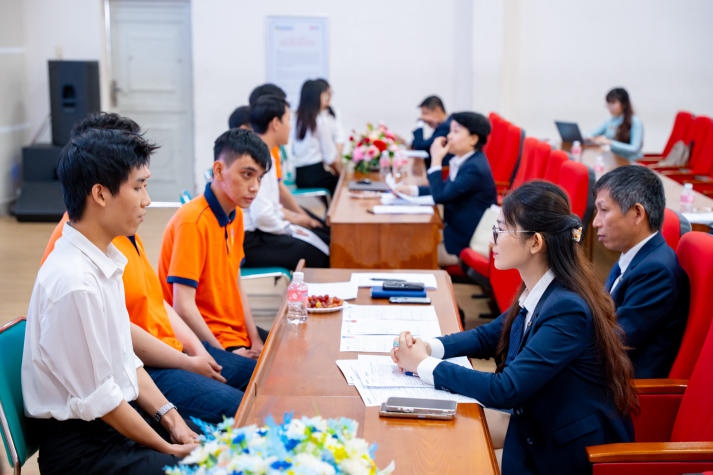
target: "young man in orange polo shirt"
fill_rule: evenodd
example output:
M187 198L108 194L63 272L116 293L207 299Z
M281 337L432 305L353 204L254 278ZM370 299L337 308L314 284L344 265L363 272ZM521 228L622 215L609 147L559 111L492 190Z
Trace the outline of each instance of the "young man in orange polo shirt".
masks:
M242 208L248 208L257 194L262 177L271 166L270 152L263 141L251 131L240 129L231 129L216 139L214 146L213 180L207 184L203 195L182 206L170 220L164 233L159 264L159 271L164 297L199 338L215 347L231 351L239 355L257 359L268 333L255 325L240 282L240 264L244 257L243 242L244 238Z

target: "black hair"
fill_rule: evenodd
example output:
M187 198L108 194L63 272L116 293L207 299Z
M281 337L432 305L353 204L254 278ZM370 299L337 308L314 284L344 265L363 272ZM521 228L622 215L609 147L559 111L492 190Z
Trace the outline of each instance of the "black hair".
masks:
M144 139L141 135L123 130L90 128L74 137L65 145L60 153L57 173L63 189L64 200L70 221L76 221L82 218L86 205L86 200L95 185L99 184L107 188L112 195L117 194L121 185L127 180L132 170L149 164L150 156L158 147Z
M478 135L478 141L474 147L476 151L482 150L482 149L487 142L488 137L491 131L490 121L486 117L481 114L473 112L457 112L450 115L451 119L467 129L471 135Z
M624 214L639 202L646 212L649 226L652 231L658 231L662 228L665 205L665 194L662 181L654 172L646 167L634 165L629 165L616 168L603 175L596 183L594 187L595 196L601 190L608 190L613 201L618 204Z
M140 131L140 126L133 120L127 117L111 112L99 112L92 113L74 124L69 135L72 137L78 136L90 129L111 129L122 130L138 134Z
M217 161L222 157L228 167L237 159L247 154L253 158L253 160L267 172L271 167L272 162L270 154L266 144L253 132L249 130L236 128L232 128L220 135L214 142L214 160Z
M419 107L424 107L428 109L433 110L439 107L445 114L446 110L444 104L442 100L439 96L434 95L430 95L423 100L419 105Z
M325 87L325 91L331 89L331 86L326 79L322 78L318 78L314 80L321 84ZM333 117L336 118L336 114L334 110L331 106L332 105L328 105L326 109L329 114Z
M254 106L258 99L261 97L268 95L276 96L283 99L288 98L284 90L278 86L272 83L266 83L261 85L254 88L249 97L249 104L251 107Z
M632 118L634 114L633 106L632 106L628 92L624 88L618 87L610 90L607 94L605 99L608 103L621 102L623 119L616 131L614 139L621 142L629 143L631 139Z
M254 131L259 134L263 134L267 132L270 122L275 118L281 119L289 106L288 102L283 98L277 96L267 95L259 98L254 105L251 105L250 117L251 121L251 125Z
M250 125L250 106L244 105L238 107L233 111L229 117L228 122L229 128L238 128L244 125Z
M308 80L303 83L301 90L300 100L296 115L296 120L297 138L302 141L308 131L314 132L316 128L316 121L321 109L321 97L322 93L328 90L328 85L325 86L326 81L322 82L315 80Z

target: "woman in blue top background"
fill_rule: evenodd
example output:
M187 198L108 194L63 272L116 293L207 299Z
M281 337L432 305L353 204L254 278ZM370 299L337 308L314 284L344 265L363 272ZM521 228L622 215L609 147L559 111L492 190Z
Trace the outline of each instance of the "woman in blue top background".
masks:
M628 92L623 88L614 88L607 93L606 98L607 107L612 117L606 121L598 128L592 131L590 135L595 143L602 145L608 145L613 153L631 161L642 157L643 139L643 125L640 119L635 115Z
M493 253L495 266L500 269L518 269L524 283L518 302L494 321L471 330L426 341L416 339L408 332L401 333L392 350L392 358L403 371L415 372L424 381L442 389L473 397L489 408L512 411L503 446L502 475L517 474L591 474L591 468L585 450L587 446L633 440L633 429L629 415L637 409L637 398L630 381L633 370L624 348L612 301L602 287L581 249L581 221L571 210L566 194L557 185L542 181L533 181L522 185L504 199L501 214L493 230ZM496 373L473 370L442 360L456 356L496 359Z

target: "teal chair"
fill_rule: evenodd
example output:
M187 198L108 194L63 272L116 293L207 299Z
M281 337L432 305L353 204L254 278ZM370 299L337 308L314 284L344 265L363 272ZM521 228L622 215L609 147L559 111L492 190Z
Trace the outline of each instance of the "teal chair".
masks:
M15 474L21 474L21 467L38 449L37 442L33 440L28 429L28 420L24 414L23 398L21 387L21 369L25 330L26 323L25 318L21 317L0 327L0 421L2 425L2 436L6 452Z

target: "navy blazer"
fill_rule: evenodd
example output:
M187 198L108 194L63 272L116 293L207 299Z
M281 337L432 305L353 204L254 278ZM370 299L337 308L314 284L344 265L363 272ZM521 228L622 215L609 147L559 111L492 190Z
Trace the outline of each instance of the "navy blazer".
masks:
M461 250L470 245L471 238L485 210L497 202L497 194L494 180L485 154L481 151L476 151L459 168L455 181L451 181L449 177L443 180L440 169L428 174L429 187L419 187L419 194L431 194L435 202L444 205L444 243L448 254L460 255Z
M413 137L411 147L412 149L425 151L430 154L430 148L433 143L435 138L443 136L446 137L450 130L450 124L451 120L450 116L447 120L437 125L432 134L428 139L424 139L423 128L418 128L412 131Z
M680 346L687 319L689 302L689 285L687 276L678 263L675 252L667 245L661 233L658 233L639 250L622 276L612 295L616 308L617 318L626 335L626 345L630 347L629 354L637 378L663 378L667 377Z
M593 322L590 309L581 297L565 288L555 280L544 293L532 315L532 325L525 335L517 353L510 357L501 373L479 372L447 362L440 362L434 372L435 387L474 397L489 408L513 409L504 444L502 475L520 474L591 474L591 469L585 449L589 445L633 441L633 427L629 418L618 411L606 383L605 369L595 346ZM502 331L505 313L490 323L468 331L441 337L445 350L444 358L465 355L478 358L493 357Z

